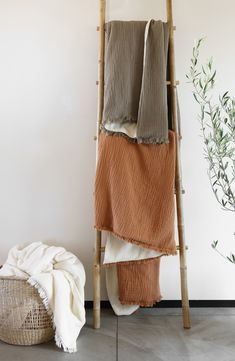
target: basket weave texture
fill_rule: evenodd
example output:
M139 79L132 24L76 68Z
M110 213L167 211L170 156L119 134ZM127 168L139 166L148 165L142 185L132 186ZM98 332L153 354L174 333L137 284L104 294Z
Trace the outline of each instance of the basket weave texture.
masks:
M7 278L0 278L0 340L10 344L21 345L32 345L46 342L53 338L54 332L52 322L39 295L37 290L31 286L24 280L9 277Z

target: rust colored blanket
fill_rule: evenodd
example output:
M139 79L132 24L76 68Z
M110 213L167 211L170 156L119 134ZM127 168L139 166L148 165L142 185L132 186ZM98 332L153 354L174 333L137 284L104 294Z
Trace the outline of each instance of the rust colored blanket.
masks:
M169 130L169 143L158 145L150 145L131 143L122 137L108 136L104 134L100 134L99 149L99 159L97 167L95 186L95 227L100 230L106 230L112 232L120 238L138 245L168 254L176 254L176 247L174 237L174 184L175 162L175 141L173 132Z
M143 262L137 261L117 263L117 268L118 281L119 295L119 299L122 304L138 304L139 306L148 307L152 306L155 303L160 301L161 297L159 281L160 258L154 258L156 259L144 260Z
M175 133L169 130L169 144L139 144L129 142L126 138L107 135L101 133L99 143L99 158L97 168L95 186L95 227L100 230L106 230L129 242L167 254L176 254L176 246L174 236L174 185L175 163ZM158 281L159 259L136 261L118 264L118 279L120 302L129 304L133 303L148 306L160 299L160 294Z

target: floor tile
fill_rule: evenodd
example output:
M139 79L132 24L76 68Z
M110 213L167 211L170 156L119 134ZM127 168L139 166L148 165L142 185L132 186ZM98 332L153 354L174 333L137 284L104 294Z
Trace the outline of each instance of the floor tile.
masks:
M116 344L118 340L118 361L231 361L235 361L235 309L216 308L210 309L195 308L191 310L192 327L189 331L182 328L182 320L181 309L142 309L131 316L116 317L110 309L102 311L101 326L100 330L94 330L92 326L92 311L87 311L87 324L82 330L78 340L78 352L73 354L64 353L56 347L53 341L48 343L30 347L14 346L0 343L0 361L89 361L117 361Z
M102 312L102 327L98 330L94 330L92 326L92 311L87 311L87 321L86 325L82 330L78 339L77 345L78 353L69 354L62 351L56 347L54 341L40 345L30 346L15 346L0 342L0 361L76 361L105 361L103 360L112 361L116 361L116 341L117 321L117 317L114 316L112 311L105 310L107 311Z
M215 309L193 309L191 313L192 323L192 327L189 331L182 328L181 309L142 309L133 315L128 317L120 317L118 322L119 350L119 360L143 360L143 356L148 361L156 360L167 361L235 361L235 314L233 309L229 310Z

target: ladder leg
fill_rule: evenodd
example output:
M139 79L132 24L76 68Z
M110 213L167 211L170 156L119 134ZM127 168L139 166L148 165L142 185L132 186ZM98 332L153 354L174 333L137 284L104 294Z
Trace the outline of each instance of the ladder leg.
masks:
M104 100L104 64L105 42L105 20L106 4L106 0L99 0L100 9L99 14L99 26L97 30L99 30L99 57L98 76L99 78L97 83L98 85L98 100L97 123L97 134L95 138L97 140L96 147L96 165L98 161L98 142L100 130L100 125L102 121L103 106ZM100 288L101 284L101 237L102 239L101 231L96 231L95 250L94 255L93 278L93 328L100 328L101 308L100 306L101 302L101 292Z
M96 240L95 249L93 275L93 327L96 329L100 328L100 312L101 314L100 305L101 301L100 296L101 273L101 233L100 231L96 231Z
M170 80L171 81L170 88L171 102L172 116L173 130L175 131L176 139L176 159L175 178L176 200L177 216L178 232L179 244L180 266L181 288L182 305L183 317L183 324L184 328L190 328L189 302L188 295L187 278L186 255L186 251L184 231L183 211L182 192L181 166L180 157L180 139L178 119L177 105L177 101L175 69L175 61L174 38L173 10L172 4L172 0L166 0L167 14L167 19L169 26L169 30L170 35L169 40L169 58Z
M187 329L191 327L190 317L189 306L188 292L187 279L187 274L186 251L185 241L184 230L183 216L182 209L182 196L179 194L176 195L177 205L177 211L178 225L179 247L180 268L181 290L182 307L183 319L183 327Z

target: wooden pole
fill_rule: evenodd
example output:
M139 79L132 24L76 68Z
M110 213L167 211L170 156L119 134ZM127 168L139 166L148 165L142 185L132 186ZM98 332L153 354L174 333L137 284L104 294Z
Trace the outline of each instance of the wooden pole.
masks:
M175 182L176 199L177 219L178 230L179 244L180 266L181 286L182 308L183 314L183 324L184 328L190 328L189 302L188 297L187 276L186 253L183 212L182 191L181 165L180 162L180 147L179 126L177 116L177 101L175 67L175 60L174 37L173 11L172 6L172 0L166 0L167 10L167 21L169 25L170 30L169 49L170 83L171 105L172 113L173 129L176 134L176 159Z
M98 105L97 120L97 124L96 141L97 139L96 148L96 165L98 160L98 144L100 129L100 125L102 121L103 106L104 100L104 63L105 41L105 24L106 0L100 0L99 21L99 28L96 30L99 30L99 47L98 70ZM96 231L96 236L94 254L93 284L93 325L95 329L100 328L100 305L101 301L100 296L101 272L101 243L102 237L100 231Z

